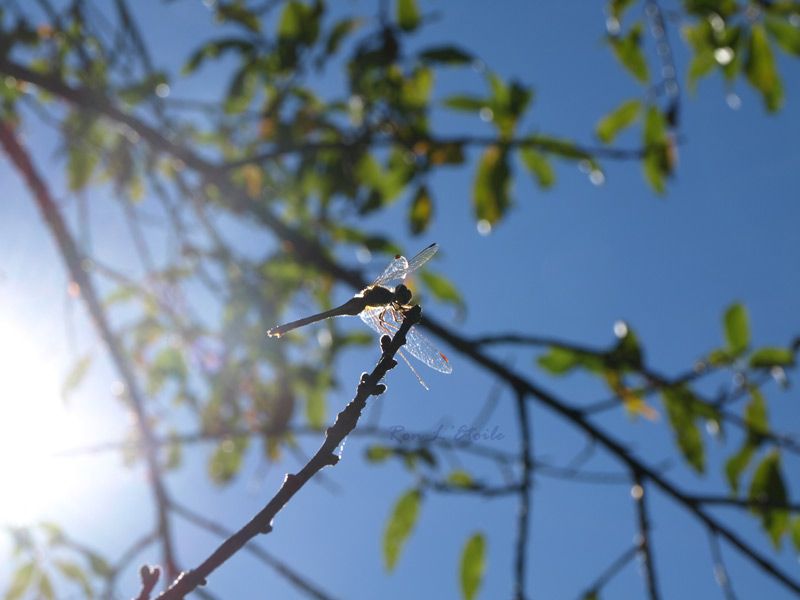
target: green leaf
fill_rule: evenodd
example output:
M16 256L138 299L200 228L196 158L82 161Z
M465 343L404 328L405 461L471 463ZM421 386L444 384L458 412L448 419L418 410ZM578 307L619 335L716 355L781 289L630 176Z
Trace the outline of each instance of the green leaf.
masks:
M396 565L402 550L417 522L421 500L421 494L419 490L413 489L401 496L395 505L388 521L384 536L384 543L383 547L385 564L388 571L393 571Z
M301 2L292 0L286 4L278 26L278 38L280 42L289 46L300 44L310 45L315 42L319 34L319 10L312 8Z
M749 337L749 327L747 311L741 303L735 303L726 310L724 317L724 328L725 336L730 352L734 355L740 354L746 349L750 342Z
M479 590L486 568L486 545L484 535L478 532L468 539L465 545L462 553L460 569L460 579L462 595L467 600L472 600Z
M451 472L447 477L447 482L456 487L468 488L472 486L474 482L470 474L466 471L462 469L458 469Z
M781 505L787 503L787 495L782 475L780 471L780 454L776 449L768 454L757 468L750 486L749 497L752 501ZM788 513L785 509L752 507L752 512L760 515L763 527L769 534L774 546L779 549L781 539L788 528Z
M538 362L539 366L553 374L558 375L563 374L582 364L581 358L578 353L563 347L553 346L548 353L539 357Z
M714 56L714 51L709 49L698 52L692 57L688 70L688 82L690 91L695 94L697 87L697 81L701 78L707 76L718 64Z
M394 454L394 451L390 448L384 446L376 445L371 445L367 450L366 457L368 461L375 462L383 462Z
M750 401L746 407L745 412L745 423L751 431L749 435L756 439L753 440L760 442L762 435L768 432L769 428L766 403L762 394L756 387L750 387Z
M610 13L619 20L623 15L629 6L633 4L635 0L610 0L609 5Z
M16 600L24 595L31 583L34 575L38 571L34 562L30 562L22 565L16 569L11 577L11 582L4 598L6 600Z
M472 55L465 51L455 46L438 46L429 48L420 52L419 58L424 61L434 63L438 63L452 65L458 65L471 64L474 59Z
M471 112L478 112L489 104L488 103L487 99L466 95L453 95L443 100L443 106L456 110Z
M602 372L605 368L605 361L603 355L583 352L560 346L551 346L547 354L540 356L537 361L540 367L555 375L559 375L564 374L576 367L582 367L596 373Z
M326 396L326 385L315 385L309 391L306 398L306 419L309 425L313 429L323 429L325 422L327 409Z
M507 152L496 146L490 146L484 153L479 164L473 188L473 203L476 220L487 220L491 225L500 220L511 204L510 191L510 172L507 160Z
M64 576L80 585L83 591L84 597L89 599L93 597L94 595L88 576L77 564L70 562L58 561L54 561L55 565Z
M750 368L770 368L776 366L787 367L795 365L794 353L789 349L777 347L763 347L754 351L750 358Z
M157 72L150 75L141 82L133 85L122 88L117 92L118 97L128 104L135 105L141 102L154 94L157 86L161 84L166 84L167 80L166 75L161 72Z
M211 479L215 483L219 485L228 484L239 471L242 465L244 451L245 451L249 444L249 438L244 436L239 436L234 438L224 439L217 447L210 459L208 466L208 472Z
M642 23L636 23L625 37L612 37L610 41L616 56L623 66L639 81L643 83L647 82L649 78L647 62L641 49Z
M363 21L362 19L354 18L348 18L340 21L335 25L330 34L326 43L326 54L331 55L335 53L346 36L355 31L362 25Z
M626 368L634 370L640 370L642 363L642 351L637 337L632 329L628 328L626 333L619 341L617 345L612 351L607 354L608 362L617 369Z
M447 278L428 269L417 272L427 288L437 300L453 304L459 308L464 309L464 302L462 296L454 284Z
M397 19L399 27L403 30L408 32L412 31L418 27L420 20L419 12L416 5L415 0L398 0L397 7Z
M796 550L800 553L800 515L794 521L792 528L791 534L792 536L792 540Z
M662 112L655 106L651 106L646 113L644 129L644 145L648 150L643 162L645 178L657 193L662 193L666 192L665 179L671 172L671 164L667 149L666 120Z
M148 394L152 395L158 393L169 378L173 378L182 383L186 380L187 371L182 354L177 348L168 347L163 349L154 359L149 368L147 376L147 386Z
M748 429L748 434L742 446L738 452L730 457L726 463L725 470L730 486L734 494L738 493L738 485L741 475L748 466L756 451L763 441L762 434L767 432L769 427L766 403L762 394L756 387L750 387L750 399L744 411L744 422Z
M662 390L662 396L671 426L675 435L678 446L688 463L699 473L703 473L705 468L705 459L702 435L697 423L697 415L695 406L698 402L689 389L682 387L667 387Z
M625 128L633 124L637 119L640 113L641 107L641 100L628 100L619 105L616 109L601 119L596 126L596 134L603 143L608 143L612 142L619 132Z
M36 599L39 600L43 598L47 600L52 600L55 596L54 591L51 580L46 574L42 574L39 580L38 585L38 591L39 597Z
M549 160L545 155L533 148L529 147L522 147L520 150L520 155L525 165L537 180L538 185L542 188L547 188L552 186L555 181L555 173Z
M223 106L224 110L227 114L238 114L245 110L250 103L254 95L258 78L257 74L252 67L252 63L246 63L237 72L231 81Z
M194 71L208 58L214 58L218 57L224 52L232 50L236 50L241 54L250 54L254 48L254 44L249 40L241 38L224 38L211 41L201 47L192 54L182 70L184 75L188 75Z
M100 556L93 553L88 556L90 567L94 573L102 577L106 577L112 572L110 566L106 560Z
M739 451L729 458L725 465L725 473L729 484L733 494L736 495L738 491L739 480L742 474L749 464L757 448L755 445L746 442L742 446Z
M92 358L90 355L84 355L74 364L64 381L61 391L62 399L66 404L69 395L77 389L85 377L91 364Z
M765 16L765 23L767 30L771 35L786 52L796 56L800 56L800 29L791 24L786 18L778 17L769 14Z
M246 8L241 0L235 0L228 4L218 3L217 16L223 20L236 22L244 26L252 32L257 33L260 31L260 22L257 15Z
M92 173L99 161L97 153L89 149L83 144L75 143L70 145L68 150L67 173L68 184L69 190L74 192L82 190L88 183Z
M775 113L780 107L783 100L783 89L782 84L769 43L765 29L762 24L754 24L751 29L751 34L748 54L745 64L745 71L748 79L755 88L760 91L768 110Z
M164 465L164 469L169 470L175 469L180 466L182 459L182 444L176 431L170 430L168 437L168 442L166 445L166 459Z

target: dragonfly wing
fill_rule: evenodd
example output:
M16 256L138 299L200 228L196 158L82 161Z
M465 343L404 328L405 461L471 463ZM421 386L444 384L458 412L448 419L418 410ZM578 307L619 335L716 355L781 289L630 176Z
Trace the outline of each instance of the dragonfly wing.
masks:
M434 243L429 246L420 252L418 254L408 261L408 265L406 273L406 276L423 265L437 252L439 248L438 244Z
M391 260L387 266L376 279L372 282L371 286L379 286L392 288L396 285L403 282L408 272L408 268L409 264L407 260L404 256L398 255Z
M393 333L385 323L381 321L381 313L385 310L381 307L366 307L359 315L363 322L379 335L392 335Z
M417 327L412 327L407 336L406 344L404 345L403 349L422 362L434 369L443 373L448 374L452 372L452 366L448 360L428 338L419 331Z
M453 371L452 366L447 359L426 336L419 331L417 327L412 327L406 337L406 344L401 348L430 367L447 375ZM398 330L400 323L394 321L390 316L393 311L386 311L381 307L368 307L359 314L363 322L380 335L394 335Z

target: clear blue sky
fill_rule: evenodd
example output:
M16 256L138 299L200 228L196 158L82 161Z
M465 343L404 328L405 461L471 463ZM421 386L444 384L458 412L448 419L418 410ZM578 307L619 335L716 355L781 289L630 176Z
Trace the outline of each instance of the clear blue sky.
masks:
M681 162L665 198L656 197L643 182L638 164L605 162L606 185L597 187L571 164L559 165L557 187L543 194L519 166L516 170L513 210L489 237L477 233L471 207L472 170L452 170L435 177L436 223L421 239L407 237L405 199L374 219L375 227L401 240L409 256L435 240L442 249L429 268L449 275L468 301L465 319L456 321L452 308L430 303L424 309L466 336L517 331L598 346L613 343L613 323L622 318L640 335L650 364L667 374L678 374L721 341L720 312L737 299L749 308L754 344L785 344L800 331L800 211L797 194L800 80L797 64L781 58L787 104L778 116L767 115L758 96L737 82L742 108L729 109L720 77L702 81L695 97L683 95ZM464 539L479 529L488 533L489 565L480 598L506 597L511 583L516 501L427 495L418 525L394 574L384 574L380 538L393 501L415 481L403 467L366 465L362 440L349 439L338 467L325 471L325 485L308 485L276 518L274 532L258 542L338 598L457 597L457 562ZM625 99L642 93L603 45L604 16L599 3L543 2L453 2L420 2L420 6L443 16L413 38L415 48L451 41L470 49L501 75L535 85L537 94L525 129L568 135L588 144L597 119ZM629 485L587 485L537 477L533 499L528 579L532 597L575 598L633 539L635 524ZM51 242L18 178L0 161L0 177L6 189L0 217L0 318L13 319L63 372L68 363L63 331L65 278ZM465 359L443 346L455 369L447 378L420 367L431 391L425 393L405 366L390 374L389 390L364 417L418 431L471 423L494 389L494 382ZM61 521L82 540L115 553L120 539L133 540L153 521L142 470L122 471L118 457L80 459L78 468L100 486L103 494L84 494L48 509L47 518ZM693 518L655 492L652 501L654 552L664 598L721 598L714 580L706 535ZM187 453L185 469L167 480L178 497L233 529L245 523L277 489L286 471L299 468L297 460L273 466L258 480L260 459L254 451L237 482L220 492L205 481L206 448ZM216 32L202 4L184 1L166 4L147 2L134 7L158 65L176 74L190 50ZM303 597L280 578L242 553L214 574L209 589L228 598ZM81 442L106 440L121 425L107 389L115 377L103 359L73 402L72 414L97 425L81 429ZM665 420L632 422L616 412L598 419L653 464L677 455ZM533 408L535 456L564 465L585 441L542 407ZM511 349L496 355L576 405L607 396L602 387L585 379L552 380L534 367L533 353ZM786 591L762 576L735 551L723 550L738 597L789 598ZM721 462L740 441L736 436L719 445L706 438L710 468L702 481L676 461L669 473L671 480L696 489L724 489ZM376 352L372 349L344 354L337 368L342 387L327 399L331 418L348 401L360 373L370 367ZM223 63L189 80L172 79L172 97L218 99L227 85ZM800 428L796 389L782 393L768 386L772 421L793 432ZM187 568L208 556L218 540L182 524L179 560ZM518 441L511 396L505 393L489 423L507 434L495 447L514 450ZM466 70L443 74L435 86L438 99L460 90L483 91L481 76ZM94 250L116 257L112 212L101 205L96 208ZM604 598L641 598L645 588L633 564L608 586ZM60 181L48 134L33 127L30 133L40 166ZM717 514L741 525L749 541L769 555L773 551L753 520L720 510ZM458 133L489 132L478 119L442 114L442 130ZM796 554L787 546L778 559L787 572L800 576ZM687 58L676 31L670 34L682 76ZM796 462L784 465L790 492L800 485ZM599 453L589 468L610 471L618 467ZM124 596L139 587L133 572L119 583ZM78 335L84 349L101 350L87 329ZM253 250L266 243L250 229L242 243ZM489 482L502 483L500 473L488 466L481 475ZM372 3L361 1L337 7L372 12ZM389 258L376 256L367 268L377 274ZM303 453L313 453L320 439L303 438ZM637 146L638 132L620 137L622 146ZM325 79L326 90L342 89L335 73ZM159 551L153 546L138 561L156 562ZM355 254L342 252L340 261L357 265ZM356 318L341 327L362 327Z

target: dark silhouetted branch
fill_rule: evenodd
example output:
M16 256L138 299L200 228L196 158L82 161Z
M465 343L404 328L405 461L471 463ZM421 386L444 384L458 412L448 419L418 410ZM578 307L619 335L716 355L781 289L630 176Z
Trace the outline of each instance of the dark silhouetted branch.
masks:
M412 326L419 322L421 315L420 306L416 306L405 313L403 322L394 337L385 336L381 339L382 357L371 374L363 374L354 398L337 417L336 421L326 432L325 440L310 461L296 474L287 474L282 486L266 506L243 527L224 542L205 560L197 567L180 575L160 597L161 600L174 600L183 598L199 586L204 585L207 577L257 535L269 533L275 516L311 478L325 467L337 465L339 457L335 452L350 432L354 430L370 396L382 394L387 387L381 381L397 363L394 356L406 340L406 335Z
M244 546L243 550L248 552L273 569L295 586L309 596L318 600L331 600L332 597L302 576L298 574L284 563L276 558L251 540ZM231 531L207 518L192 511L186 507L173 502L171 509L177 514L198 526L212 532L221 537L228 538L235 534Z

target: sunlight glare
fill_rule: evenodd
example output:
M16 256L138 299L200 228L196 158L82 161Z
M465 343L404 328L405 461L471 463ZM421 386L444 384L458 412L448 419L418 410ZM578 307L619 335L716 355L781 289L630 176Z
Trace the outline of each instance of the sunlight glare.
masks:
M68 413L60 397L60 383L63 377L53 360L47 358L42 350L34 345L24 331L10 319L0 318L0 478L4 489L0 497L0 525L22 525L38 520L47 509L64 501L76 487L74 479L76 475L63 458L55 457L54 453L76 443L77 432L73 416Z

